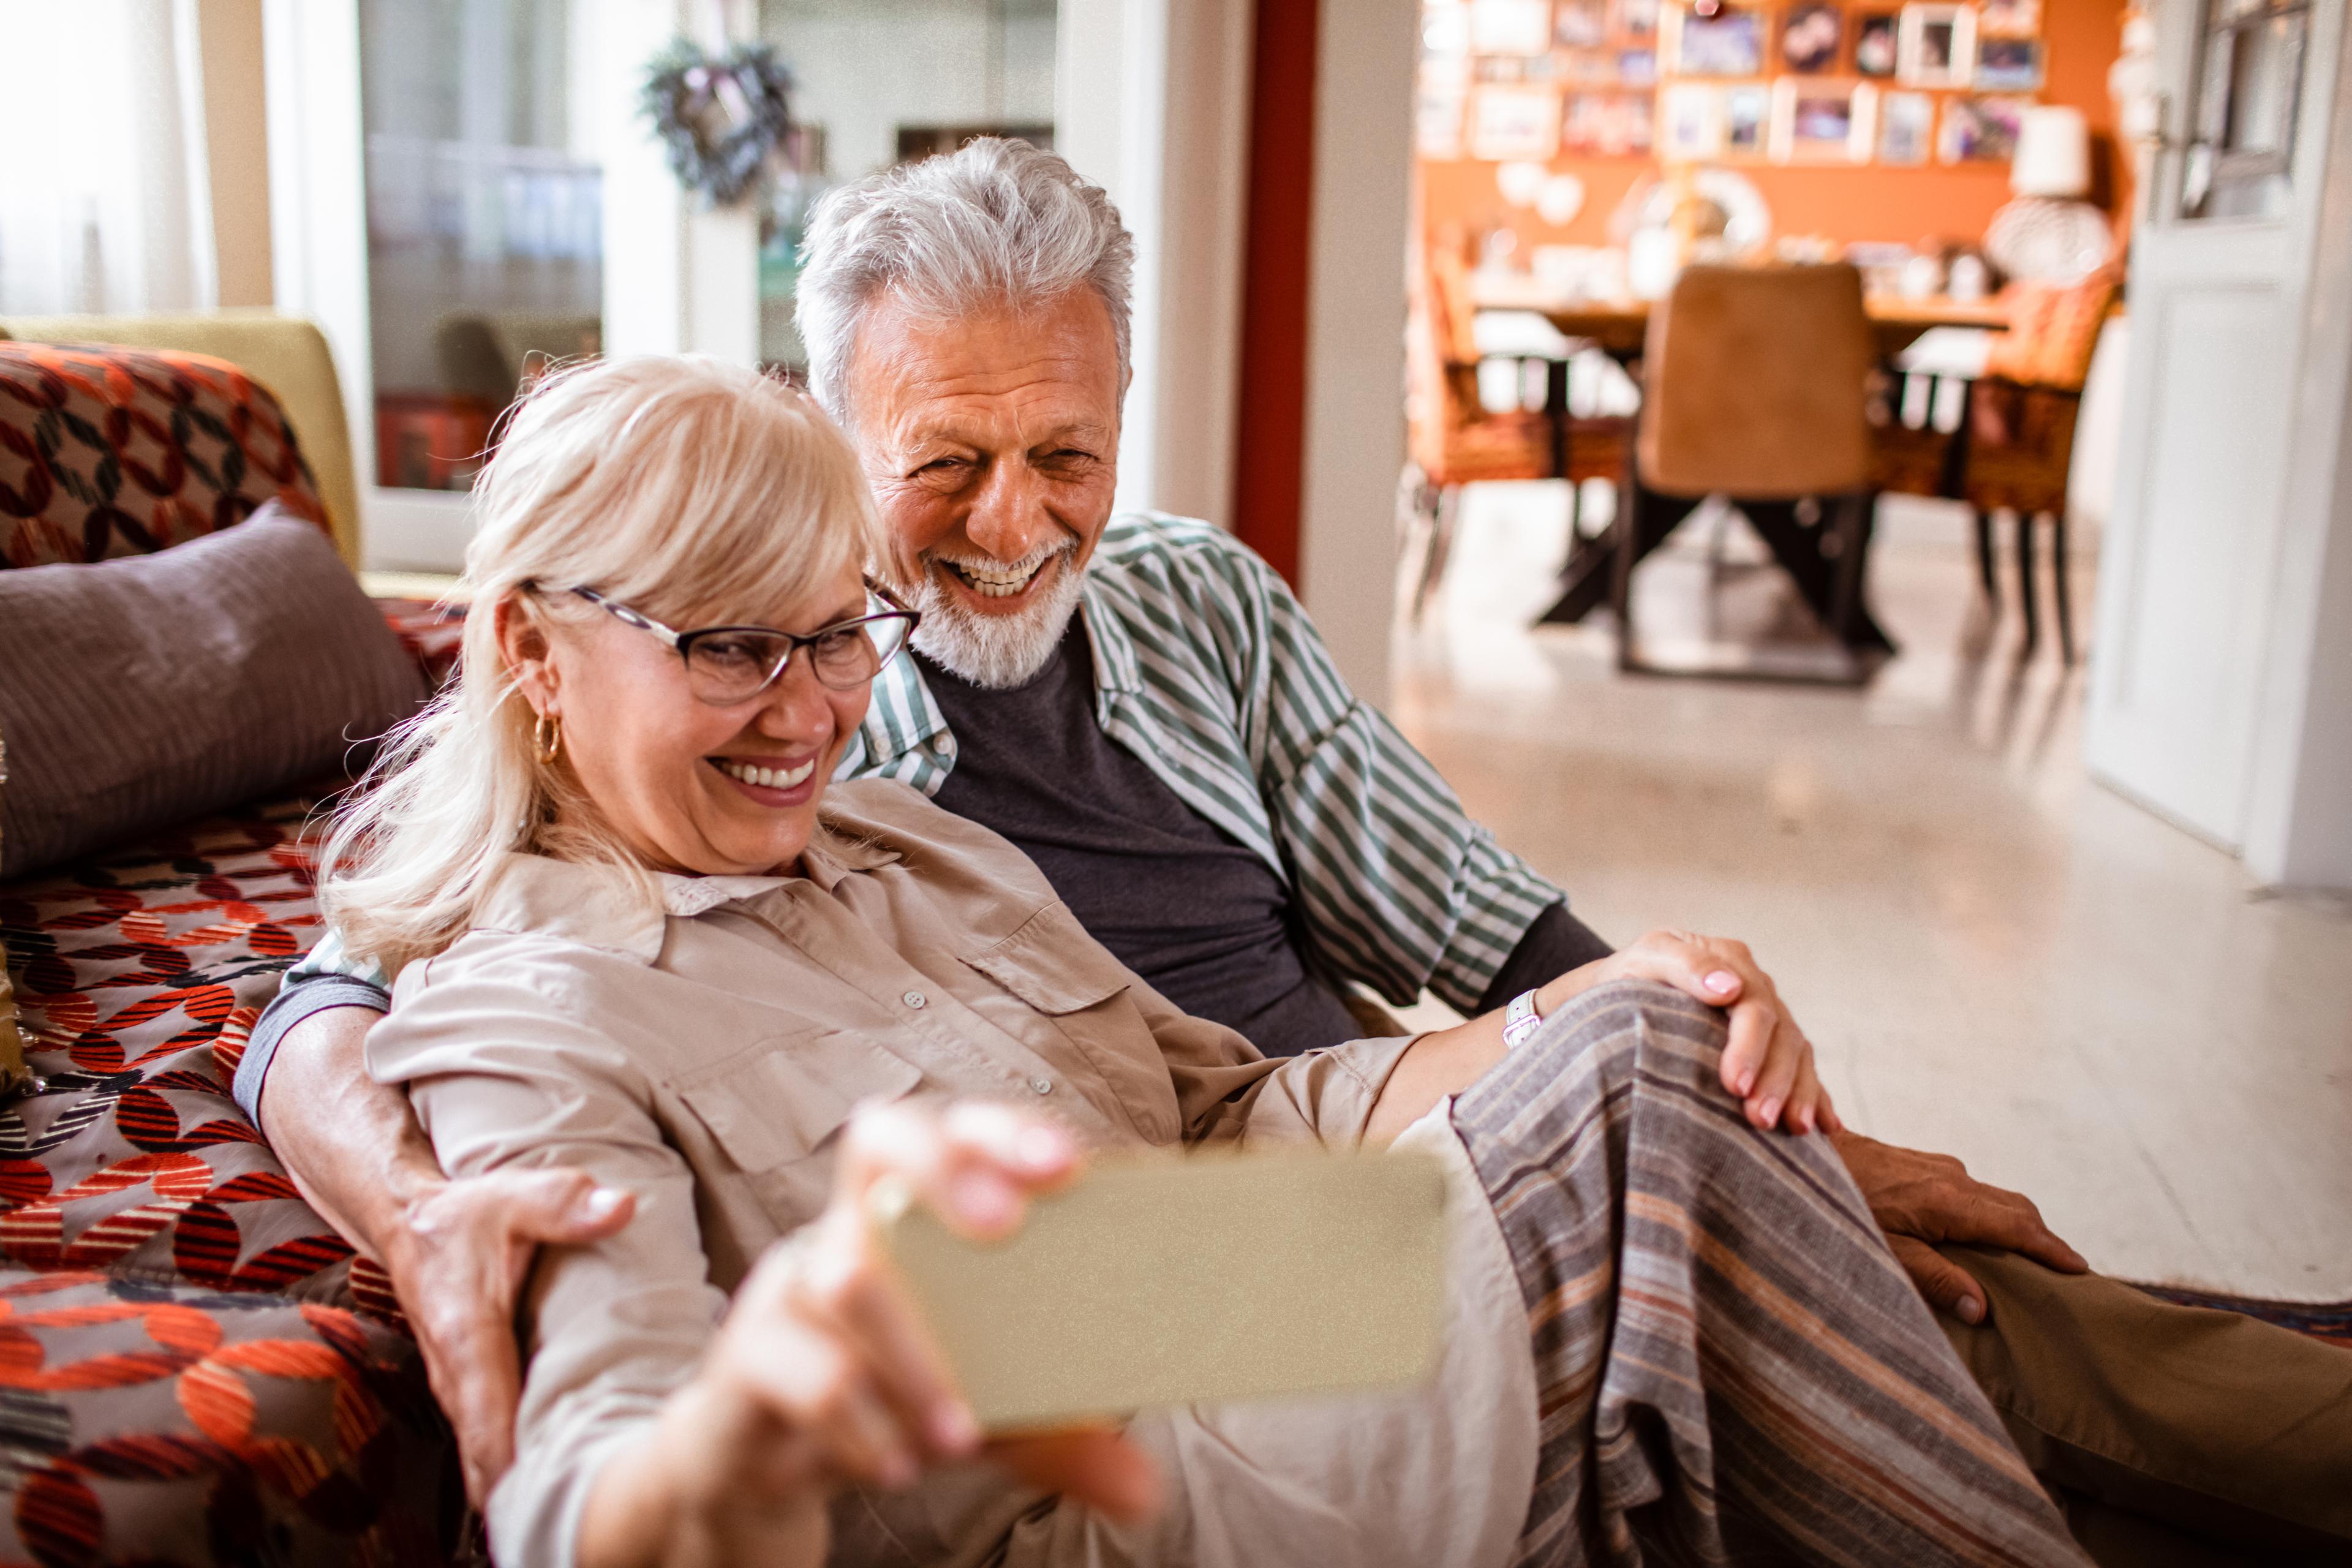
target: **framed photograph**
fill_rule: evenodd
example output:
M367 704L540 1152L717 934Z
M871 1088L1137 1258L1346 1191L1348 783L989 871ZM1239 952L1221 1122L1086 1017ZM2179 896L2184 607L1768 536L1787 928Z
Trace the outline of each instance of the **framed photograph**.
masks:
M1559 46L1574 48L1591 48L1600 47L1607 37L1607 19L1603 0L1562 0L1557 12L1554 24L1554 39Z
M1779 39L1780 64L1789 71L1805 74L1818 74L1833 70L1837 65L1843 29L1842 15L1837 5L1822 0L1801 0L1783 15Z
M1935 121L1935 100L1929 94L1909 91L1888 91L1882 96L1879 110L1878 162L1891 166L1914 166L1927 163L1933 150Z
M1614 0L1615 30L1630 39L1654 38L1658 31L1659 13L1659 0Z
M1655 108L1654 95L1644 93L1628 96L1618 100L1615 114L1615 122L1623 139L1623 152L1647 156L1654 149Z
M1648 153L1653 143L1651 99L1645 95L1591 94L1579 94L1569 100L1563 130L1564 145L1576 152L1610 156Z
M1974 85L1980 89L2001 91L2033 91L2042 88L2043 80L2042 44L2037 39L2028 37L1988 37L1979 39Z
M1464 156L1463 123L1466 94L1460 81L1424 71L1420 81L1416 105L1416 147L1420 157L1450 162Z
M1699 162L1714 156L1722 145L1722 90L1708 83L1676 82L1669 84L1660 95L1659 154L1668 162Z
M1617 55L1617 78L1623 85L1629 87L1649 87L1655 83L1657 77L1657 61L1655 50L1648 48L1620 50Z
M2030 105L2031 100L1993 96L1961 96L1945 100L1938 151L1946 163L1996 163L2008 161L2014 153L2024 109Z
M1559 94L1546 88L1485 86L1475 89L1470 98L1468 142L1470 157L1483 161L1548 161L1557 153L1561 131L1561 112Z
M1549 0L1472 0L1470 14L1470 44L1474 54L1528 56L1544 53L1551 45L1552 31Z
M1722 154L1725 158L1762 159L1768 153L1771 111L1771 92L1767 83L1737 83L1723 88Z
M1915 3L1902 9L1898 28L1897 76L1906 85L1916 87L1962 87L1969 84L1975 56L1974 6L1937 2Z
M1671 57L1675 75L1742 78L1762 75L1766 55L1766 18L1760 12L1726 9L1704 17L1685 7L1672 12L1673 32Z
M1565 63L1559 75L1564 81L1582 86L1613 86L1621 78L1616 57L1611 53L1596 50L1558 54L1550 58Z
M1979 33L1989 37L2030 37L2040 35L2042 20L2041 0L1983 0L1979 16Z
M1864 163L1869 160L1874 142L1877 89L1866 83L1804 80L1785 77L1774 80L1770 151L1774 163Z
M1862 15L1857 18L1854 32L1854 66L1857 75L1872 79L1888 79L1895 74L1898 60L1897 16L1893 13Z

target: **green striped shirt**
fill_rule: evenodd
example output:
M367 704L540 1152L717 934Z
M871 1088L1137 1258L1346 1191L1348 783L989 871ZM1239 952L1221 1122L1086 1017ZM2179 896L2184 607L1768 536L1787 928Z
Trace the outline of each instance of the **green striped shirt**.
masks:
M1271 568L1231 535L1202 522L1154 513L1114 517L1088 566L1081 598L1094 660L1097 721L1195 810L1263 858L1291 889L1318 955L1330 970L1406 1005L1426 986L1455 1008L1472 1010L1536 916L1563 896L1467 817L1452 790L1384 716L1355 697L1340 677L1304 609ZM876 682L867 718L844 756L838 777L884 776L935 795L954 764L955 742L913 659L898 659Z
M1081 598L1093 656L1097 721L1191 806L1264 859L1290 888L1323 966L1402 1006L1426 987L1455 1008L1471 1011L1538 914L1563 896L1467 817L1454 794L1386 718L1349 691L1300 604L1272 569L1232 536L1206 523L1156 513L1112 518L1087 571ZM876 680L866 719L845 750L835 777L892 777L934 795L953 767L957 745L913 658L898 658ZM298 967L302 973L340 973L383 984L380 971L347 960L331 934Z

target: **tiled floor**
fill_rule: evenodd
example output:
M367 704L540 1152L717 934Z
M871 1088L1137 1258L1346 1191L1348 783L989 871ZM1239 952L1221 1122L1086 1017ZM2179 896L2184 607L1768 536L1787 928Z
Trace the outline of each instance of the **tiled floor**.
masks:
M1619 677L1607 626L1526 630L1560 553L1565 516L1556 488L1496 486L1472 491L1449 579L1422 629L1402 633L1393 713L1502 840L1561 884L1588 921L1620 940L1670 923L1743 937L1756 949L1815 1040L1849 1121L1877 1136L1960 1154L1979 1176L2024 1190L2098 1268L2123 1276L2304 1300L2352 1298L2352 903L2267 898L2236 862L2089 781L2077 755L2082 685L2051 653L2017 664L2013 619L1987 625L1955 518L1916 510L1886 530L1874 566L1875 604L1904 651L1864 691ZM1652 571L1661 590L1702 570L1687 547ZM2088 564L2078 565L2076 604L2092 603Z

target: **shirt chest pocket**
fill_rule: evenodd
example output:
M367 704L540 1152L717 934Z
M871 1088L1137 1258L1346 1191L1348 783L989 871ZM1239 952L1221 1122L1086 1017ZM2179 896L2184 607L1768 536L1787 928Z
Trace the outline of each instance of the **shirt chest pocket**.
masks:
M813 1029L768 1040L728 1064L678 1086L678 1094L731 1174L747 1183L773 1218L789 1227L814 1217L827 1197L839 1131L860 1102L900 1099L919 1087L924 1076L915 1065L848 1031Z
M961 962L984 975L1046 1021L1076 1050L1077 1059L1066 1064L1065 1071L1080 1068L1108 1094L1108 1111L1147 1142L1165 1142L1175 1137L1177 1116L1172 1089L1158 1044L1133 996L1137 977L1092 938L1064 904L1055 903L1040 910L1010 936L986 949L961 955Z

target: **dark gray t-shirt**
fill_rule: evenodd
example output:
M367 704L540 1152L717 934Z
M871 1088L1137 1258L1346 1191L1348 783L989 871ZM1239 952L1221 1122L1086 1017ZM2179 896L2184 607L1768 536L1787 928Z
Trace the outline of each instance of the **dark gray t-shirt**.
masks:
M956 740L955 765L935 797L940 805L1001 833L1034 859L1086 930L1182 1010L1226 1024L1270 1054L1288 1054L1355 1037L1362 1033L1336 994L1309 973L1302 958L1290 889L1261 858L1196 813L1141 761L1102 731L1095 713L1096 684L1083 616L1076 615L1053 657L1031 681L1014 689L982 689L923 658L922 677Z

